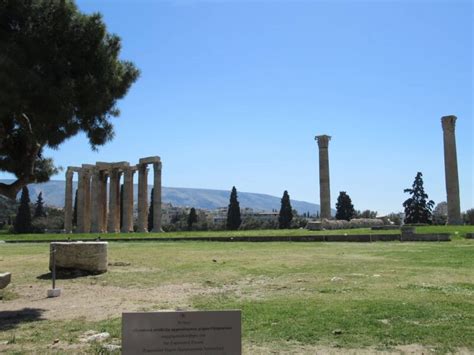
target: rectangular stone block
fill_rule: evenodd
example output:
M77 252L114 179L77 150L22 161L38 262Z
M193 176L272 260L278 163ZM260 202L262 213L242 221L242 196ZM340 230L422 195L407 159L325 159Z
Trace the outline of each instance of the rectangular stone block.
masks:
M450 236L450 234L446 233L442 233L438 234L416 234L407 236L402 234L401 239L402 242L436 242L447 241L451 241Z
M139 164L148 164L157 163L161 161L159 156L150 156L152 157L147 157L139 159Z
M108 242L54 242L50 244L50 256L49 269L52 270L53 256L53 250L55 250L55 260L57 269L72 269L85 271L93 273L102 273L107 271L107 254Z
M370 242L371 240L371 236L369 235L328 235L324 237L327 242Z

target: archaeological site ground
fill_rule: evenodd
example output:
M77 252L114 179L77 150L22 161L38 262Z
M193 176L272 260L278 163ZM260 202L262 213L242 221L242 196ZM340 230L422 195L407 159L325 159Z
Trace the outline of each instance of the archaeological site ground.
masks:
M128 311L242 309L243 351L247 354L289 353L293 354L336 353L344 354L351 351L359 353L470 353L474 351L474 243L464 235L473 230L469 225L443 227L421 227L416 231L422 233L446 232L451 234L451 242L374 242L370 243L290 242L200 242L187 241L109 242L108 272L100 275L69 275L56 281L63 294L57 298L46 298L45 294L51 283L48 267L49 243L0 243L0 265L14 274L12 284L2 291L0 305L0 352L14 354L31 353L120 353L113 345L120 345L121 312ZM316 235L328 232L294 230L280 231L214 232L215 236L269 235ZM26 240L43 239L56 239L57 235L26 236ZM90 340L91 335L106 332L111 336L105 339ZM364 229L344 231L349 234L369 234L375 232ZM0 239L11 241L19 237L3 234ZM180 235L199 236L199 231ZM147 237L161 237L166 234L159 233Z

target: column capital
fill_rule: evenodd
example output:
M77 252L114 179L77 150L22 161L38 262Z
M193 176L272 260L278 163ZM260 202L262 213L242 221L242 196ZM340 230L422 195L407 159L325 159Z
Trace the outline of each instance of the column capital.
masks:
M146 172L148 169L148 163L140 163L138 164L137 165L138 171L141 172Z
M318 135L320 136L316 136L315 139L317 141L319 148L328 148L328 145L331 138L331 136L325 135Z
M454 132L455 128L455 123L457 119L457 117L453 115L448 115L450 116L444 116L441 118L443 131L447 131Z
M154 163L153 164L153 168L157 170L161 170L162 168L162 162L156 162Z

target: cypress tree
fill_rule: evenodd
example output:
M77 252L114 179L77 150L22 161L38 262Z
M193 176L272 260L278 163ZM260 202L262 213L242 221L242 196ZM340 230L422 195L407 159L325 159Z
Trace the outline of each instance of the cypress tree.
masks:
M281 207L279 212L279 216L278 220L279 224L279 229L289 229L291 226L291 222L293 218L293 214L289 195L287 191L285 190L282 197L281 202Z
M22 189L22 192L20 200L20 204L15 220L14 229L15 233L28 233L32 231L31 218L30 201L28 188L25 185Z
M188 226L188 230L192 230L192 225L197 222L197 216L195 208L194 207L190 210L187 221Z
M405 189L404 192L412 195L413 196L403 202L403 206L405 209L405 223L432 223L432 209L434 205L434 201L430 200L428 202L428 195L425 193L423 185L422 173L418 172L416 176L413 184L411 189Z
M148 231L152 231L153 229L154 223L153 218L154 210L153 206L154 198L154 188L152 188L151 192L149 209L148 218Z
M241 223L241 218L240 207L237 196L237 191L235 187L236 186L233 186L230 197L230 202L228 207L227 216L226 226L228 230L237 230L239 227Z
M47 216L46 215L46 213L44 210L44 204L42 196L42 192L40 192L37 198L37 200L35 204L35 207L34 218L43 217Z
M349 221L350 219L354 217L355 213L354 207L351 200L350 196L345 192L341 191L338 197L336 205L336 219L339 220L345 220Z
M78 191L76 188L75 195L73 210L73 214L72 223L73 226L77 226L77 213L78 195Z

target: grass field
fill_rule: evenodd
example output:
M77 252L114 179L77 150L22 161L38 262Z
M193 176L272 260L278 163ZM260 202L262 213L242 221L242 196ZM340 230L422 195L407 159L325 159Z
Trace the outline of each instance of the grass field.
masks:
M199 231L181 232L159 233L139 233L117 234L95 234L97 233L83 234L8 234L6 231L0 232L0 240L23 240L27 241L36 240L65 240L69 239L74 240L82 240L95 239L99 237L104 238L171 238L194 237L224 237L247 236L293 236L343 234L396 234L401 232L398 230L378 231L374 231L369 228L360 228L356 229L317 231L311 231L304 229L270 230L222 231ZM454 236L459 236L463 237L468 232L474 232L474 226L425 226L416 228L417 233L450 233Z
M474 241L460 238L467 230L457 228L458 233L450 243L407 243L393 242L359 243L223 243L208 242L110 243L109 248L109 271L102 275L58 280L63 293L58 299L46 299L45 294L50 285L48 270L48 244L0 244L0 270L13 272L13 283L0 293L0 353L106 353L99 343L81 343L79 339L87 330L106 331L112 335L105 343L120 343L121 311L176 309L241 309L243 313L243 342L245 354L340 352L350 351L374 353L378 351L409 352L474 352Z

